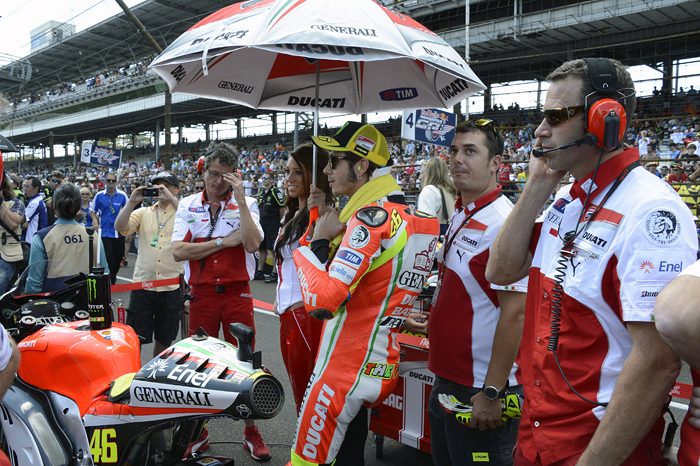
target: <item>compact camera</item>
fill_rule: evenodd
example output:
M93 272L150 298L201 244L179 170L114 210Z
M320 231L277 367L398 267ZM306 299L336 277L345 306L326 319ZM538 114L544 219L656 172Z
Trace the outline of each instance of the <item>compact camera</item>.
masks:
M143 189L142 190L142 195L145 197L150 198L157 197L159 196L159 192L158 188L145 188Z

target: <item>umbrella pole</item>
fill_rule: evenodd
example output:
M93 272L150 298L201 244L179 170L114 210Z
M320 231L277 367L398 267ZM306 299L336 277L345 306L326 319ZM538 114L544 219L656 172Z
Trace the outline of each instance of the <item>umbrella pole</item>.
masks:
M318 136L319 116L319 98L320 76L320 61L316 60L316 74L315 97L314 126L313 136ZM299 241L301 246L307 246L311 243L307 239L310 235L312 224L319 218L319 209L315 207L311 209L310 214L309 224L306 232ZM313 143L312 182L312 187L317 186L317 146Z
M314 130L313 132L314 136L318 136L319 118L319 99L320 77L320 60L316 60L315 93L315 100L314 123ZM313 169L312 182L312 187L316 187L317 183L317 147L314 143L313 148L313 161L312 165Z

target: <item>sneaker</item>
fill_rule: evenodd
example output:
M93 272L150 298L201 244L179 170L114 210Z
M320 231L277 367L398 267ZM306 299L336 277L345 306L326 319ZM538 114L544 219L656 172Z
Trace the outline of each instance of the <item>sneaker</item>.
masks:
M127 267L128 265L128 260L125 258L124 257L121 261L120 266L123 267Z
M262 271L256 271L254 275L253 281L254 280L265 280L265 277Z
M250 452L251 458L257 461L266 461L271 459L271 454L269 449L265 444L256 426L245 427L244 432L244 438L243 443L244 449Z
M203 430L201 435L198 441L191 444L186 451L184 458L189 457L192 453L199 452L203 452L209 448L209 438L208 429L205 427Z
M270 277L265 279L265 283L276 283L278 280L278 274L274 273L269 276Z

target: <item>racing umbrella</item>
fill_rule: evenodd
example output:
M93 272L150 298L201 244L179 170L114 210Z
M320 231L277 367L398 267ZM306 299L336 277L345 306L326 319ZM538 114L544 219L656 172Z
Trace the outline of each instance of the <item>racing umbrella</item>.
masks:
M19 150L5 137L1 135L0 136L0 152L19 152Z
M432 107L443 108L450 107L485 87L455 50L437 35L409 17L386 8L371 0L251 0L231 5L205 18L180 36L150 65L167 83L171 91L221 100L254 108L287 111L315 110L314 135L318 130L318 112L352 114ZM314 179L316 159L314 150Z
M370 0L252 0L231 5L205 18L183 34L155 59L151 66L167 83L172 91L231 102L258 109L289 111L320 110L327 113L350 114L431 107L447 108L485 87L455 50L437 35L409 17L390 10Z

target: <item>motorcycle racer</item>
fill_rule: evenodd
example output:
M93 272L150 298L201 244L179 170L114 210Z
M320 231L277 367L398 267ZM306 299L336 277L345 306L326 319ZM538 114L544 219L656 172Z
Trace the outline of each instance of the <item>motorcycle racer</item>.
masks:
M339 215L325 206L325 194L315 187L308 201L309 208L319 207L323 214L317 221L310 246L301 246L294 253L306 310L313 316L326 321L314 371L308 386L298 422L293 447L291 465L330 464L338 457L338 464L347 462L348 456L362 455L367 431L366 411L361 407L379 404L391 393L397 381L399 354L395 336L407 317L430 271L436 250L439 225L435 218L415 211L407 206L399 187L386 166L390 159L386 140L374 126L349 121L332 137L313 137L314 144L331 152L325 171L335 196L350 195L348 203ZM346 436L350 422L357 417L358 433Z

